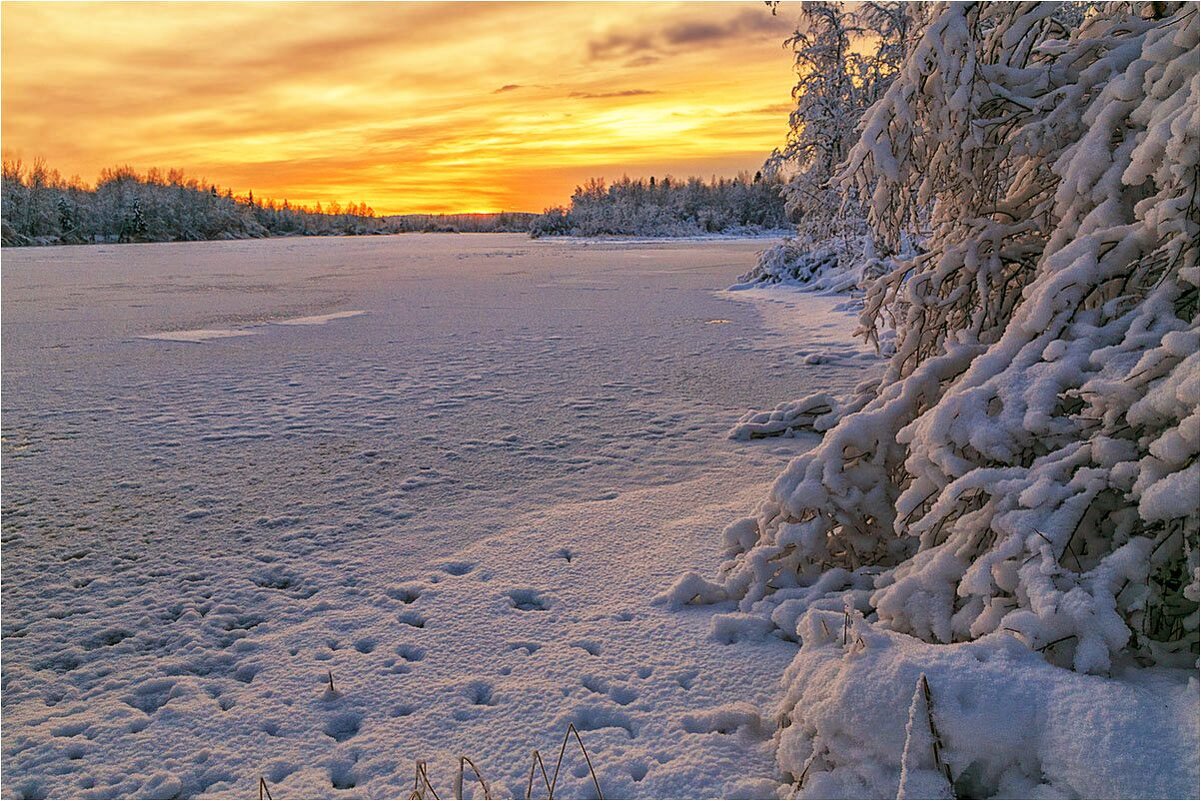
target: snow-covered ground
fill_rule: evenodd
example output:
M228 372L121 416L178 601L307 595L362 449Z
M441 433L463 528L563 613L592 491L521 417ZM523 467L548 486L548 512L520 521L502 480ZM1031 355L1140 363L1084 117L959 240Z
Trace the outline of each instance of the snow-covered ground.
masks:
M817 438L734 442L725 433L746 409L815 392L845 393L881 364L848 343L853 320L831 297L795 296L790 309L719 291L751 266L762 241L647 242L531 241L519 235L415 235L367 239L304 239L5 251L3 262L3 791L6 796L249 796L263 776L274 796L407 796L418 758L446 798L461 755L470 755L498 794L524 794L534 747L554 761L567 722L577 724L608 797L775 795L772 713L797 644L712 622L724 606L673 610L650 600L688 569L712 575L720 561L721 528L754 507L789 459ZM569 751L560 796L594 793L581 758Z

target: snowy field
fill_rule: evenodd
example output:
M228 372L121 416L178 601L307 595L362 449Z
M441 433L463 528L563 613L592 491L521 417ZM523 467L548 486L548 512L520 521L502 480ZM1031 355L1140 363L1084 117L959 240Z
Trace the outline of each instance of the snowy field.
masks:
M3 260L3 792L8 797L250 796L263 776L275 797L406 796L417 758L427 760L433 785L447 798L460 754L470 755L498 794L524 795L532 748L554 758L567 723L579 727L607 797L775 795L772 712L796 644L712 624L722 606L673 611L650 601L685 571L716 572L723 526L754 508L789 459L817 438L732 442L725 433L744 411L817 391L844 393L883 363L850 343L853 319L830 298L803 295L784 301L720 291L750 267L763 241L609 242L529 240L519 235L414 235L384 238L283 240L7 250ZM594 795L583 761L569 751L560 795Z

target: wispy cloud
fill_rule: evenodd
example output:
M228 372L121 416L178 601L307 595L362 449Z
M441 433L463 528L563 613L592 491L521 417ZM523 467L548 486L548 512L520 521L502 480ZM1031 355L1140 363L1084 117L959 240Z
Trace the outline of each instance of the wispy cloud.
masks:
M659 90L636 89L619 90L599 92L585 92L581 91L571 92L569 96L573 98L590 99L603 99L655 95L661 94Z

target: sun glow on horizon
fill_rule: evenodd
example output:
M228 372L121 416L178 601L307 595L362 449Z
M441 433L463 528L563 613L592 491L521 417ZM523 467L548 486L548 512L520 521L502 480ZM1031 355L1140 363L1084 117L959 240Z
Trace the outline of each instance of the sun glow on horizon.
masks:
M537 210L566 202L573 188L593 176L723 174L756 169L786 135L793 60L780 43L791 33L795 13L782 7L774 17L760 2L699 4L367 3L3 3L3 148L10 155L45 158L49 166L91 181L103 167L174 168L241 193L311 205L366 201L379 213Z

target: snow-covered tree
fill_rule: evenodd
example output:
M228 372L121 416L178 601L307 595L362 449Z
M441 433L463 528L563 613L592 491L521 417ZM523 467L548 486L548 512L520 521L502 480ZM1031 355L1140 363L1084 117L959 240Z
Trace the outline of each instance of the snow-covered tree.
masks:
M1058 663L1085 672L1107 673L1117 661L1194 665L1198 647L1198 8L1192 4L1105 5L1087 10L1040 3L970 3L935 7L889 90L868 110L840 178L844 191L870 200L868 222L881 249L920 236L921 254L891 260L892 270L871 284L862 321L865 335L895 326L897 348L879 388L858 398L816 449L792 462L757 515L727 530L729 557L719 595L740 598L744 611L769 610L815 586L854 591L870 622L932 642L954 643L1003 632Z
M94 189L89 189L77 178L66 180L39 159L28 168L18 159L5 159L0 184L0 216L3 245L80 243L98 241L183 241L287 235L354 235L429 230L526 232L535 215L518 213L451 215L408 215L380 218L367 203L330 204L328 212L287 203L263 202L250 192L243 198L198 180L186 178L180 170L161 171L153 168L142 174L127 166L102 170Z
M767 162L768 174L790 174L784 186L787 213L797 224L797 235L765 251L755 269L743 277L744 281L770 283L788 281L824 289L844 289L862 282L862 276L851 271L863 266L864 238L868 230L865 208L856 194L835 181L836 173L858 138L858 125L866 110L883 95L898 73L911 32L924 12L920 5L895 2L840 3L836 2L804 2L796 33L784 43L793 49L798 80L792 92L796 105L790 116L790 131L785 146L775 151Z
M530 230L531 236L560 235L592 236L607 235L671 236L729 232L754 232L784 228L787 223L781 193L781 181L776 177L753 176L744 173L732 178L715 178L709 181L694 177L681 181L666 177L662 181L622 178L610 184L599 178L591 179L572 194L570 209L552 208L534 220Z
M796 170L784 187L790 213L798 222L801 239L820 245L835 237L858 236L865 232L861 210L831 182L857 137L857 126L864 112L881 96L895 76L912 21L912 12L901 3L865 3L854 9L841 2L807 2L802 4L798 29L785 44L793 48L798 81L792 92L796 105L790 116L790 131L786 145L774 152L767 165L777 171L790 165Z

